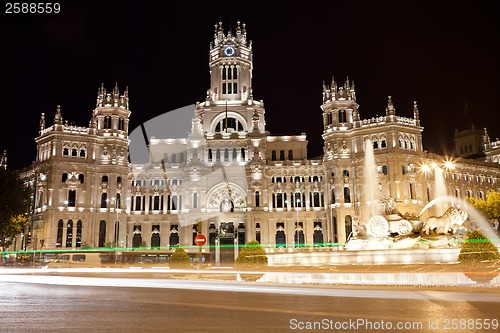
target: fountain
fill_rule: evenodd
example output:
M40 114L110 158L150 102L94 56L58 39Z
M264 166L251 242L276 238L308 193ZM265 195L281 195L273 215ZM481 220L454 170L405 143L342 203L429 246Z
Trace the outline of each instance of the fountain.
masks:
M388 197L379 198L375 159L371 140L366 140L365 144L364 173L360 175L363 179L362 204L364 208L361 221L355 219L353 234L344 247L348 251L356 251L358 257L368 255L374 260L381 260L387 262L388 250L392 250L391 255L398 250L404 251L398 255L405 257L404 261L409 263L438 261L443 262L456 261L461 242L467 230L471 230L471 226L477 225L483 233L493 242L499 243L498 238L486 219L473 207L463 200L447 195L442 168L434 167L435 173L435 186L434 191L436 198L427 204L422 210L418 216L402 215L398 212L395 201ZM432 207L436 215L428 217L424 223L421 219L422 214ZM379 252L379 254L365 254L370 251ZM373 259L376 256L383 259Z

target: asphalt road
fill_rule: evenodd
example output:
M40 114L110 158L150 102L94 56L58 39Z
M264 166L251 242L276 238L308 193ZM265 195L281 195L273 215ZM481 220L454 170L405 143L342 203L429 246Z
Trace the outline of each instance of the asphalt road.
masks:
M10 282L16 279L0 280L0 332L229 332L496 332L500 331L500 288L443 288L439 289L386 287L344 287L272 285L261 285L250 283L191 281L177 280L173 281L140 279L96 279L93 283L75 282L56 281L58 277L51 277L43 283ZM497 328L493 330L496 319Z

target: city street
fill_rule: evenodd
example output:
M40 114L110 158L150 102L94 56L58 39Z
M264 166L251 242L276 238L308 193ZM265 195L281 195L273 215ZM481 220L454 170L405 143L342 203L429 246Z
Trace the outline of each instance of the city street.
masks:
M367 332L497 332L500 309L500 290L496 288L478 288L460 287L452 288L312 286L257 284L257 283L136 278L91 278L56 276L0 275L1 332L197 332L292 332L296 331Z

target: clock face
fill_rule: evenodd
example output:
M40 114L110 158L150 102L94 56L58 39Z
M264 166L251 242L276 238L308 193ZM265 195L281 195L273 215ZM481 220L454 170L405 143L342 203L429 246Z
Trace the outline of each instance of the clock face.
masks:
M231 46L227 46L224 50L224 54L229 57L234 55L235 51L233 47Z

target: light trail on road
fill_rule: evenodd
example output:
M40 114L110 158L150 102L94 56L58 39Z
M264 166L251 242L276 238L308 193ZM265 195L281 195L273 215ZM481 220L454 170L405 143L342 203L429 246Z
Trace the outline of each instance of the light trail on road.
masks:
M488 288L488 293L482 292L474 292L431 290L421 290L417 287L410 290L390 290L386 288L381 290L376 287L360 289L355 287L345 287L341 289L320 287L309 285L305 286L273 285L248 282L222 281L213 281L174 279L142 278L85 277L65 276L0 274L0 282L9 282L43 284L75 286L87 286L115 288L120 287L147 288L179 289L242 292L255 293L264 293L309 296L344 297L357 298L400 299L456 301L483 302L500 303L500 290L496 288Z

